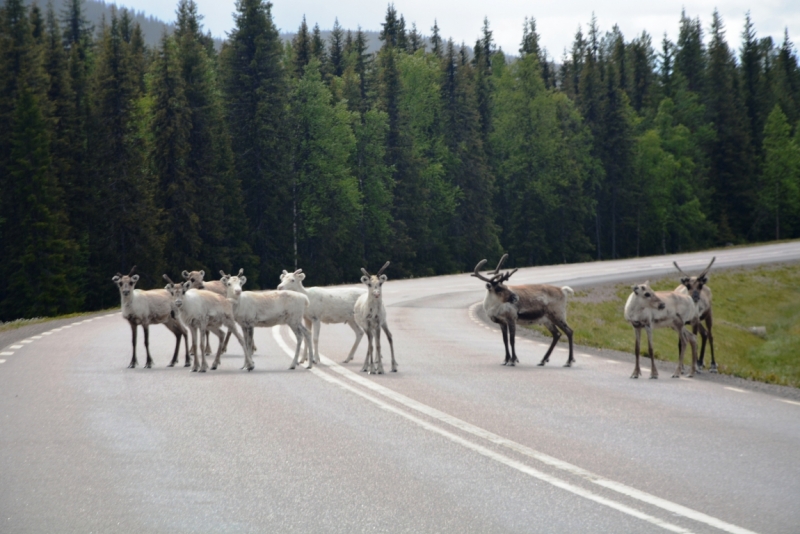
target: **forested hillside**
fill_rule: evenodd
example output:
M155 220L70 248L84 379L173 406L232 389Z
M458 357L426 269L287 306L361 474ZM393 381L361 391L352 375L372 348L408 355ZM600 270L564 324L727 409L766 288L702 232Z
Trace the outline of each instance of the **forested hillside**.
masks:
M142 287L159 287L164 271L175 278L182 269L204 269L210 277L244 267L251 287L276 287L282 269L304 268L310 286L357 281L362 265L374 270L390 258L392 278L469 271L480 260L510 252L509 265L523 266L685 251L710 246L799 237L800 220L800 66L788 33L781 43L759 37L748 18L737 32L728 31L716 13L708 30L688 14L677 14L679 40L656 42L645 32L627 41L617 28L603 32L593 20L575 37L571 52L556 63L542 53L534 19L528 19L516 60L496 48L488 19L471 52L441 37L435 25L426 39L389 5L382 26L380 50L369 54L365 34L336 26L327 38L301 21L292 41L283 43L264 0L239 0L232 33L219 51L203 28L193 0L179 0L174 32L150 47L131 12L113 9L100 25L89 24L82 0L70 0L61 12L7 0L0 7L0 228L0 320L104 308L119 302L110 277L137 264Z

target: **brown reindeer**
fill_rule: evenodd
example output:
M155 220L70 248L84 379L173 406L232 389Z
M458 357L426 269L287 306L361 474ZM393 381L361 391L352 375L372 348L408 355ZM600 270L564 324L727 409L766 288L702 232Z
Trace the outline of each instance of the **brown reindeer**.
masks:
M678 266L677 262L672 262L677 270L682 274L681 283L674 291L691 296L697 307L698 316L692 323L692 332L696 335L699 331L701 338L701 346L698 361L698 369L704 369L704 355L707 339L709 344L711 355L711 364L708 372L715 373L719 372L715 360L712 328L713 324L712 293L708 284L708 273L715 260L713 256L711 261L703 271L696 276L689 276ZM701 324L705 321L705 327Z
M541 324L549 330L553 337L552 342L545 355L538 365L542 366L547 363L552 352L563 331L568 336L569 346L569 358L563 367L570 367L575 360L573 354L573 331L568 325L566 319L566 300L568 295L574 295L573 290L567 286L560 288L552 285L536 284L505 286L504 284L518 269L500 274L500 268L509 254L504 254L494 271L489 272L491 279L479 274L480 268L488 261L485 259L478 263L471 275L485 282L487 291L483 304L487 316L501 327L505 349L505 360L503 365L513 366L519 361L515 351L515 340L516 324ZM511 349L509 353L509 337Z

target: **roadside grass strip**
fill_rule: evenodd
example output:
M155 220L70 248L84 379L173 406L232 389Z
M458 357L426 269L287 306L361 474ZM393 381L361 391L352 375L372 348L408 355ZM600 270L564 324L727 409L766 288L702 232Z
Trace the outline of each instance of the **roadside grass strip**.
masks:
M408 408L467 433L538 461L546 465L623 495L674 514L718 529L731 534L754 534L754 532L700 512L658 497L603 477L483 429L405 396L351 371L320 354L321 363L331 371L359 385ZM672 532L687 533L692 531L665 521L619 502L607 498L577 486L459 436L403 410L346 383L317 368L311 368L311 372L330 383L334 384L410 421L423 428L482 455L554 486L662 528ZM289 357L294 357L294 351L284 340L280 332L280 326L272 327L273 338Z

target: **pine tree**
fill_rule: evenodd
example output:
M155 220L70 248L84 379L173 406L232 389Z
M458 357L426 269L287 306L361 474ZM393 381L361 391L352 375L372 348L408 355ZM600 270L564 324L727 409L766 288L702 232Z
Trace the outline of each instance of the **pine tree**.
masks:
M155 205L156 182L146 173L145 124L141 102L140 84L130 44L126 42L116 10L112 8L110 24L101 28L94 79L93 103L88 151L91 157L91 196L81 201L90 203L91 209L85 213L90 249L89 263L92 286L87 288L87 301L92 308L111 305L118 297L105 289L109 272L126 271L136 264L143 279L143 286L156 283L159 279L163 246L162 236L158 231L160 214Z
M345 68L345 43L344 32L336 17L330 37L330 56L331 74L334 76L342 76Z
M688 82L688 89L699 94L703 94L705 88L706 56L705 48L703 44L703 34L699 18L691 19L687 17L684 10L681 15L679 34L674 61L675 71L681 74Z
M321 31L318 24L315 24L312 34L310 44L310 56L318 60L320 72L327 76L329 69L328 60L328 56L325 43L321 35Z
M724 28L719 13L715 10L712 22L707 81L708 91L706 96L708 121L713 123L716 135L710 154L711 165L709 171L710 184L714 190L714 210L713 217L720 230L719 240L725 242L745 238L754 221L755 182L753 160L753 151L750 140L746 111L741 95L735 60L724 38Z
M800 216L800 148L790 136L791 128L779 105L776 105L766 120L764 135L764 163L762 179L758 197L761 209L771 217L774 225L774 236L776 240L797 235L798 214Z
M285 72L281 60L283 54L281 42L271 14L271 4L258 0L239 0L237 4L236 25L220 57L227 122L230 133L236 174L241 181L246 213L250 224L249 243L260 261L259 275L252 278L256 285L274 286L277 273L292 263L291 197L287 182L289 154L286 107L288 91Z
M8 173L3 182L2 216L5 221L0 230L0 249L5 260L0 268L0 320L5 321L22 317L49 316L78 311L83 299L79 287L81 273L75 264L78 254L78 247L69 237L68 221L62 209L63 202L56 178L51 169L49 132L35 94L23 82L20 86L10 128L10 152L6 167Z
M303 76L305 68L312 56L311 45L311 41L305 16L303 16L302 22L297 32L292 41L293 60L293 75L298 78Z
M441 58L443 54L442 39L440 35L440 31L436 19L435 19L433 27L431 29L431 35L430 39L431 45L431 51L434 55Z
M415 23L412 23L412 28L408 35L408 52L412 54L416 53L419 50L425 50L425 45L423 39L421 35L418 31Z
M745 26L742 33L742 45L740 59L740 67L742 78L742 86L743 100L746 108L750 137L756 150L760 149L766 115L763 109L765 91L763 87L765 74L764 69L765 60L762 56L762 48L758 42L749 11L746 15Z

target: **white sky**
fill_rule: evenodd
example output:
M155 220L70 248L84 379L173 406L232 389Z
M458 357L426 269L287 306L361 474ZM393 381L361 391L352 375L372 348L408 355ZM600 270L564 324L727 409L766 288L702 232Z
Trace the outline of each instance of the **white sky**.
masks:
M436 18L443 38L452 37L459 45L462 41L471 47L480 35L484 17L488 17L495 41L505 52L516 54L521 40L524 17L535 17L542 44L552 57L560 58L565 47L570 48L577 28L581 26L585 32L594 11L602 35L617 23L627 42L646 29L651 36L657 49L665 32L672 41L676 40L681 11L684 7L691 18L699 17L707 34L714 8L718 8L726 27L728 44L735 49L739 48L745 14L749 9L758 37L771 35L778 43L782 42L784 29L788 28L790 39L800 45L800 0L685 0L638 1L626 0L592 2L585 0L567 0L540 2L517 0L497 0L493 2L454 0L395 0L394 4L398 13L403 15L409 29L414 22L421 33L428 35ZM380 30L389 2L342 0L335 1L293 0L274 0L272 14L277 27L283 32L295 32L305 14L310 28L317 22L322 30L331 29L337 16L344 29ZM234 0L196 0L205 25L215 36L223 37L233 26ZM118 4L152 15L165 21L173 21L177 0L118 0Z

